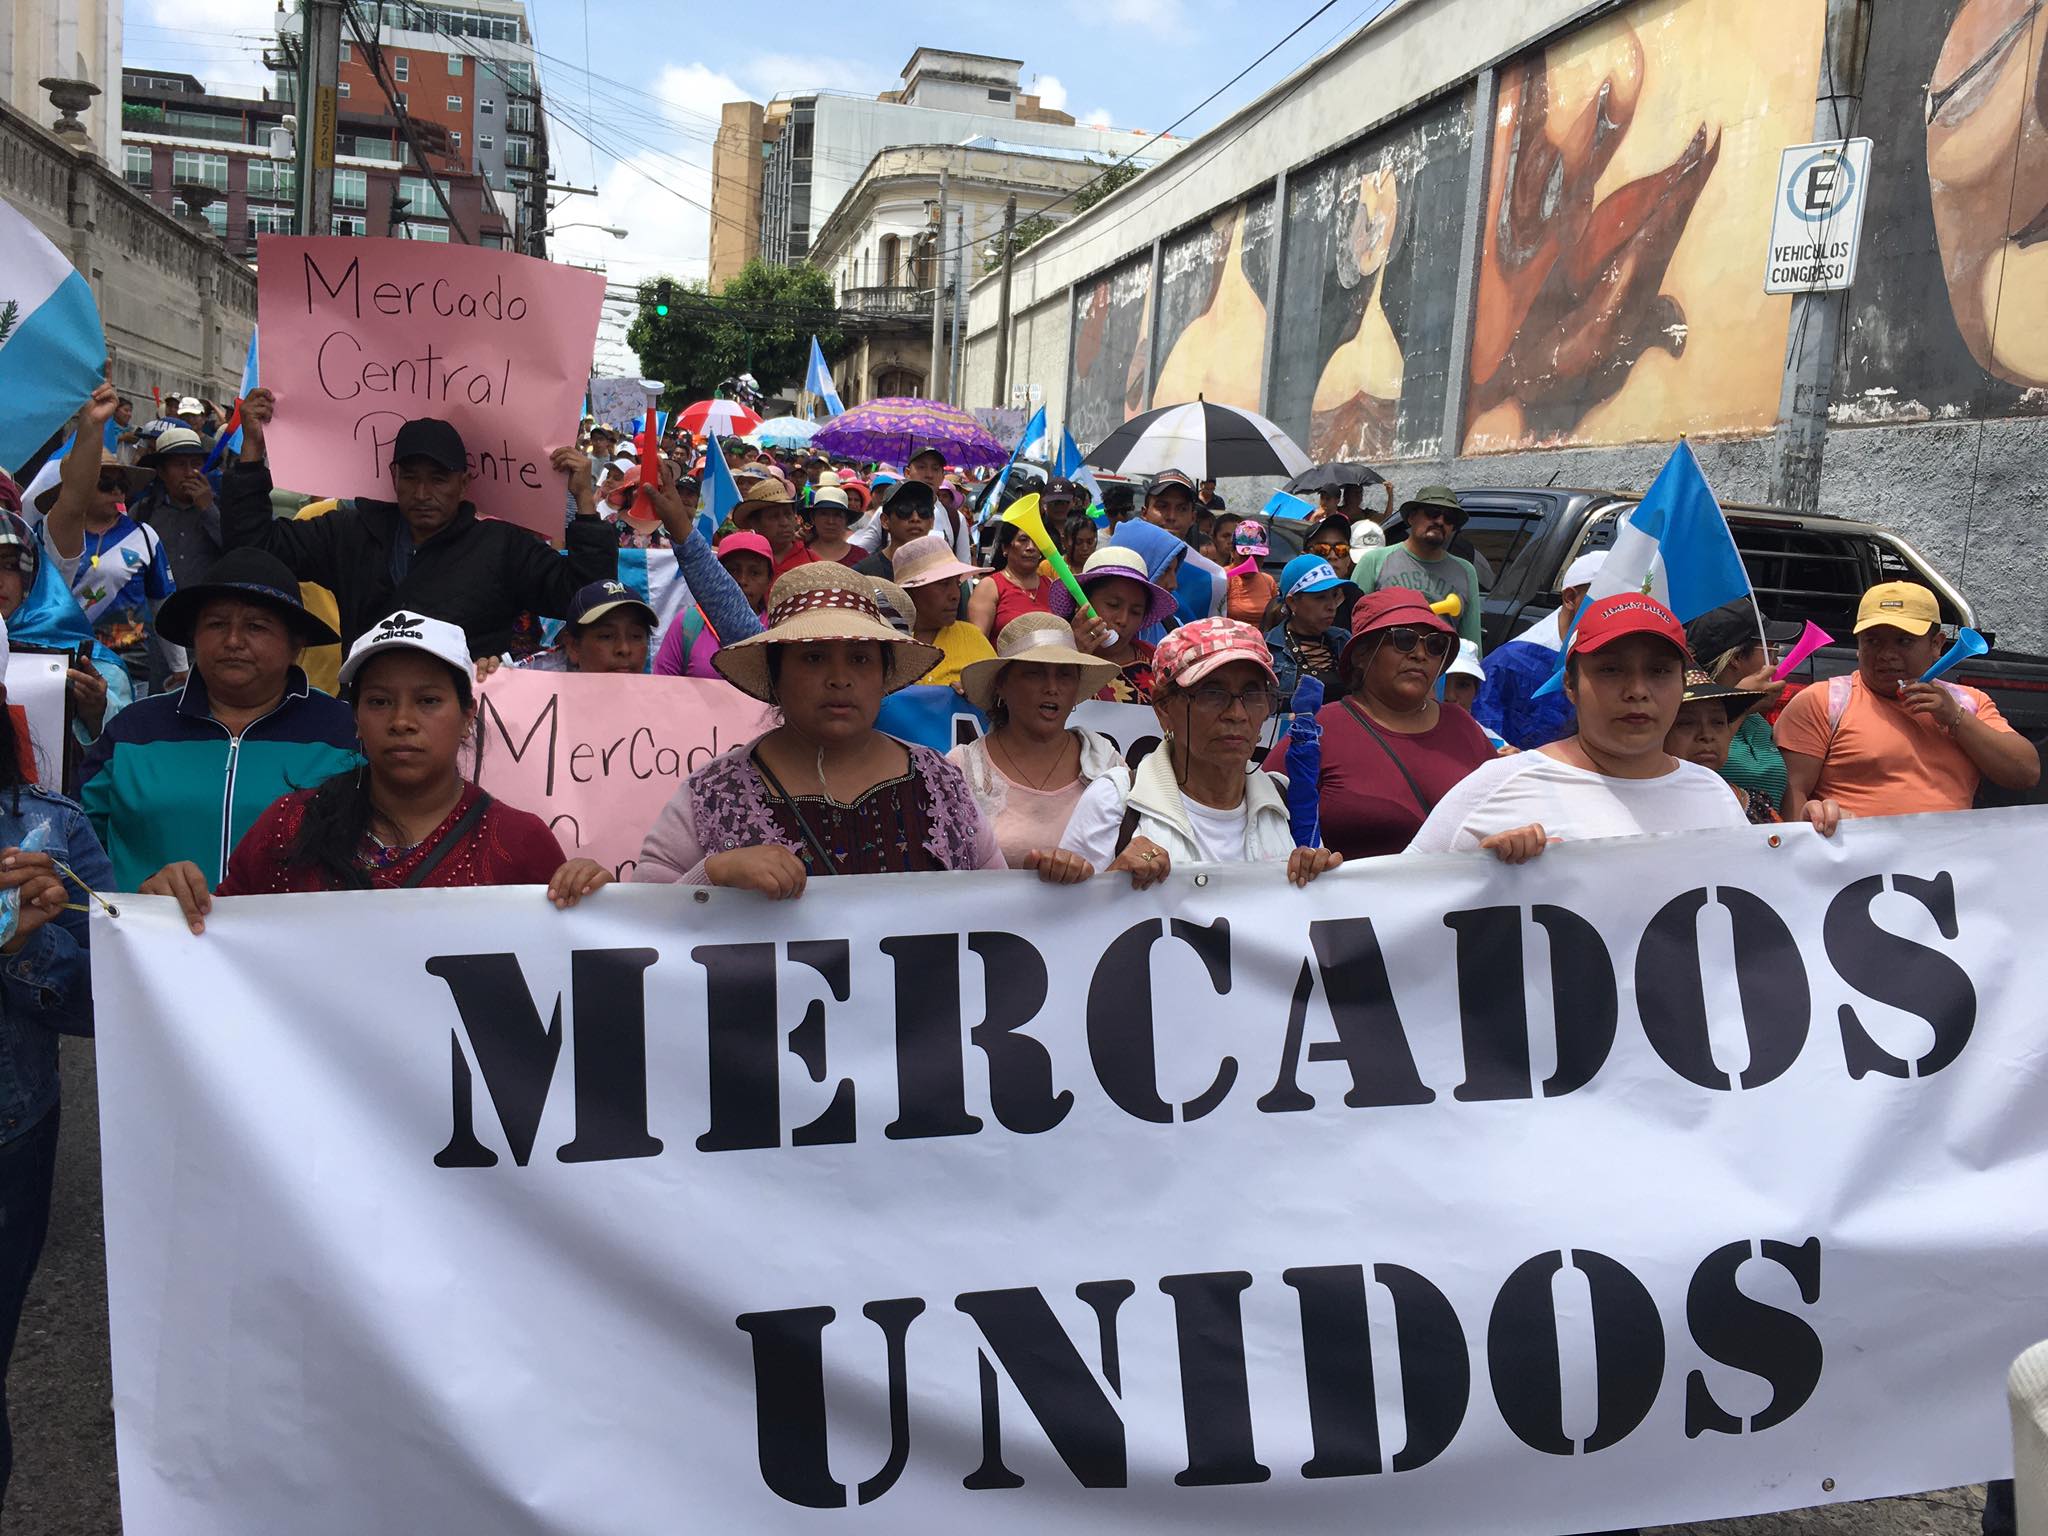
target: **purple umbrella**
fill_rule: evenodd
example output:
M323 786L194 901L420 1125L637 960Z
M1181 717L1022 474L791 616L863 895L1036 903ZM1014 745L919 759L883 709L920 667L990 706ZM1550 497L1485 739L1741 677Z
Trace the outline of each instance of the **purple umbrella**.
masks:
M968 412L945 403L911 397L884 397L851 408L818 429L809 445L816 451L903 467L914 453L930 447L944 453L949 464L967 468L993 468L1008 462L1010 450L982 427Z

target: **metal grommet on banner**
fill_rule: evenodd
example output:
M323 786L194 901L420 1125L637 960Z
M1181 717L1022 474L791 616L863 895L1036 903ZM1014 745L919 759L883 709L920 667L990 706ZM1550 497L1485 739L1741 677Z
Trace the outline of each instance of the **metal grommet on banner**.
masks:
M708 903L710 899L709 892L704 890L699 890L693 893L693 899L700 904Z
M1836 1489L1836 1481L1831 1477L1823 1479L1821 1483L1822 1491L1831 1493Z
M1768 839L1768 846L1775 849L1782 846L1782 837L1778 834L1771 834Z
M1209 883L1210 877L1206 874L1197 874L1194 878L1194 884L1199 888L1205 888Z

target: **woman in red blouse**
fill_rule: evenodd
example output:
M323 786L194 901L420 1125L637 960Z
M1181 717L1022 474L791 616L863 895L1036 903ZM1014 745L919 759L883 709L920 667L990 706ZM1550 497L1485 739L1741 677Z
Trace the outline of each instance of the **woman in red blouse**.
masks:
M312 789L295 791L276 800L235 846L217 896L348 890L543 884L556 907L570 907L611 880L610 872L589 859L566 859L554 835L539 817L496 801L461 776L459 754L475 720L471 664L462 632L451 624L400 611L360 637L339 674L344 693L352 702L365 763ZM196 865L171 865L143 884L143 892L176 896L195 933L212 904Z

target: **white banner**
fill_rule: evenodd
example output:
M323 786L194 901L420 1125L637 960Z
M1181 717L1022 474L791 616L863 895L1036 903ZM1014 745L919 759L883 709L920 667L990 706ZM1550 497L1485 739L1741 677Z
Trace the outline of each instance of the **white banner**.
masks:
M1673 1523L1956 1485L2009 1469L2003 1372L2048 1326L2048 1062L2038 1021L2048 956L2038 937L2048 812L2034 809L1847 824L1836 841L1764 828L1556 848L1525 869L1476 856L1360 862L1297 892L1271 867L1186 868L1144 895L1115 879L1054 891L1019 873L821 880L788 905L728 891L615 887L564 915L531 889L226 900L196 939L164 901L130 897L93 931L115 1399L125 1528L131 1536L712 1531L1545 1533Z

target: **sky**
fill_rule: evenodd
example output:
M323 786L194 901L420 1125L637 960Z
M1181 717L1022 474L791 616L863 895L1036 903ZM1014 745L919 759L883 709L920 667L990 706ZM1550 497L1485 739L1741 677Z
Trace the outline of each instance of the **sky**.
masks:
M774 23L749 31L746 5L715 8L716 24L693 26L666 0L528 0L551 131L551 181L595 189L595 196L562 196L552 223L608 225L627 231L622 240L595 229L566 229L549 243L555 259L604 265L614 283L630 285L652 275L704 276L708 258L711 147L722 103L827 89L873 94L894 87L914 47L931 46L1023 59L1022 88L1083 121L1150 132L1164 129L1307 18L1316 18L1261 66L1174 132L1190 138L1255 97L1385 7L1386 0L1216 0L952 0L934 4L903 0L783 0L759 7ZM216 92L253 95L272 83L258 56L274 34L275 0L213 0L203 9L183 0L127 0L125 63L190 71ZM623 361L622 331L615 325L599 350Z

